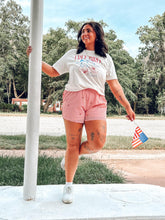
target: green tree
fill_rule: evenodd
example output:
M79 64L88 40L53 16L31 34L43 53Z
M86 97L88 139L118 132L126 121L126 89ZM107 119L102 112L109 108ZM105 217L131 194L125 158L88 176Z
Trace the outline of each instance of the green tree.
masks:
M144 67L143 63L138 59L136 59L136 63L135 65L137 81L138 82L136 86L134 86L134 90L137 97L136 101L134 103L134 111L136 108L136 113L145 114L145 113L148 114L149 112L150 106L152 102L153 104L153 99L154 101L157 93L157 89L155 87L155 82L149 78L146 78L147 72L147 71ZM156 111L156 107L154 104L152 111L154 112Z
M158 95L159 92L160 94L165 86L165 52L165 14L164 12L162 16L158 15L153 18L152 17L149 21L151 25L149 26L144 26L140 27L137 31L138 36L139 34L139 39L140 39L144 46L140 49L140 53L138 57L138 62L141 63L141 72L143 72L143 74L141 74L141 81L139 78L139 82L141 85L141 91L142 95L140 101L139 99L140 103L144 98L150 100L148 103L149 109L149 113L156 113L157 111L157 104L156 99Z
M165 90L164 88L162 92L158 94L157 100L158 106L158 110L161 114L161 116L164 112L165 114Z
M108 30L110 31L105 33L105 39L109 49L109 53L113 59L118 78L118 79L124 90L125 94L129 101L133 104L136 99L136 96L134 92L134 86L137 85L137 81L135 65L134 59L132 58L124 48L124 43L123 41L118 39L116 33L112 30ZM107 102L108 102L108 113L114 112L115 113L121 114L124 110L118 102L114 97L109 89L107 83L106 85L106 90L105 90Z
M14 0L10 0L5 3L3 0L0 5L0 33L1 31L0 40L0 51L1 55L0 64L0 77L1 81L0 100L10 102L11 96L18 97L22 96L27 90L27 78L28 60L25 53L28 42L29 28L29 22L27 17L22 14L22 9Z
M80 30L81 26L88 21L95 21L92 19L87 19L87 21L82 21L78 22L71 20L67 20L69 21L65 23L66 28L67 30L67 34L72 36L73 39L77 39L77 35L79 30ZM101 21L97 21L103 26L101 27L106 27L108 26L103 20L99 20Z
M67 51L72 48L76 48L76 41L71 38L68 37L66 31L60 28L59 29L55 30L51 28L48 33L44 36L43 41L43 60L51 65L52 65ZM44 107L44 112L46 112L48 108L48 106L55 102L57 100L62 101L62 94L64 90L65 85L68 80L68 74L66 74L59 76L55 78L51 78L45 74L43 74L42 77L42 98L46 99L46 103Z

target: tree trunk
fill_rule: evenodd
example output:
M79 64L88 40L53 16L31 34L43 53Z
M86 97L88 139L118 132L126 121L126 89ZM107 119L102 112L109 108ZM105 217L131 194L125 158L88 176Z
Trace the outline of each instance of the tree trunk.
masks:
M14 97L17 98L18 98L16 87L14 77L13 75L13 87Z
M136 108L137 102L135 100L134 104L134 108L133 106L134 112L136 112Z
M19 98L25 93L25 89L18 97L18 94L16 88L14 77L13 78L13 89L15 98Z
M47 100L44 106L44 112L47 112L49 106L52 102L52 96L51 98L52 90L51 88L49 91L49 96L48 94Z
M51 98L52 97L48 96L47 101L44 106L44 112L47 112L48 108L51 103Z
M8 79L6 83L6 85L7 97L8 103L10 103L11 89L11 79Z

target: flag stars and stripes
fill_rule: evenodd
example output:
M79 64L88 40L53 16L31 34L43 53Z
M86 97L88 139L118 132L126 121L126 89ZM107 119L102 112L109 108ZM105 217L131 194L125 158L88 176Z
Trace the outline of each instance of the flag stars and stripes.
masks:
M132 147L135 148L137 147L148 140L148 138L140 128L138 125L135 130L135 131L132 142Z

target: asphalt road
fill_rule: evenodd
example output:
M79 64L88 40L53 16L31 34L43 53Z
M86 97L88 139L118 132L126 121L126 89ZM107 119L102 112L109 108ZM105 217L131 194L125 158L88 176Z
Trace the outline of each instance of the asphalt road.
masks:
M143 131L148 137L165 139L165 120L136 120L136 124L133 122L131 122L126 119L115 119L107 118L107 135L128 136L133 136L135 129L135 128L138 124ZM27 118L26 115L0 115L0 135L13 135L26 134L26 122ZM60 116L56 117L50 116L41 116L40 119L40 135L44 135L59 136L65 134L65 129L62 117ZM85 130L84 128L83 135L85 135Z

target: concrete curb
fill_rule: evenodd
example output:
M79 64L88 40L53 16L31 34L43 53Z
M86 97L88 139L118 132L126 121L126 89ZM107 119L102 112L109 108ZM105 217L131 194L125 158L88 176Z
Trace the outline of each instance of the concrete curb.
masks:
M63 220L67 219L74 220L100 219L129 220L154 220L165 219L165 188L153 185L137 184L112 184L80 185L74 185L74 199L72 204L66 205L61 202L62 193L63 189L63 185L52 185L38 186L36 200L28 202L23 200L23 187L15 187L6 186L0 187L0 219L17 220Z

